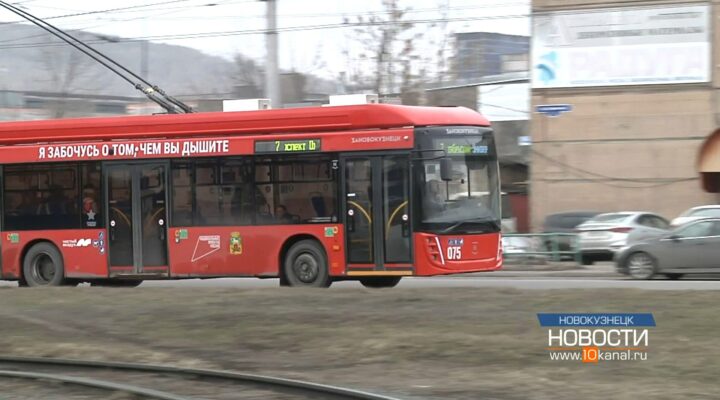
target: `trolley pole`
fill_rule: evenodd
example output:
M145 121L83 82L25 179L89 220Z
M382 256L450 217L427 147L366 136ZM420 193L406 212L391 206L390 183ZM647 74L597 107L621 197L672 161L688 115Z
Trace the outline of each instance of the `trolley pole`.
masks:
M282 104L279 82L278 53L277 11L277 0L260 0L266 2L266 17L267 21L266 42L266 72L265 93L266 97L270 100L272 108L280 108Z

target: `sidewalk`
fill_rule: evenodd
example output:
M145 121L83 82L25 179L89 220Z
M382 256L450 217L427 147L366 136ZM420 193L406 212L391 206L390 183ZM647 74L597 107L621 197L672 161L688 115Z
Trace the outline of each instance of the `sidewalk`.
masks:
M582 266L572 262L553 262L549 261L544 264L530 264L508 263L504 264L502 269L498 271L458 275L456 276L501 277L557 277L580 278L617 278L623 276L615 271L615 265L612 263L598 263L588 266Z
M566 261L562 262L558 261L531 260L521 259L505 259L502 270L507 271L569 271L582 270L587 268L586 266L582 266L573 261Z

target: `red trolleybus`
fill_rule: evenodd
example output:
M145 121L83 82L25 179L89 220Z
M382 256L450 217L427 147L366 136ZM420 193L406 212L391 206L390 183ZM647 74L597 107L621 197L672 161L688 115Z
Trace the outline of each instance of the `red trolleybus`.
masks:
M134 286L146 279L241 277L280 278L281 284L293 286L327 286L334 280L357 280L370 287L395 286L402 276L425 276L495 270L502 266L498 166L493 136L486 118L466 108L435 108L369 104L365 105L237 112L184 114L0 123L0 157L2 181L2 278L31 286L85 283Z

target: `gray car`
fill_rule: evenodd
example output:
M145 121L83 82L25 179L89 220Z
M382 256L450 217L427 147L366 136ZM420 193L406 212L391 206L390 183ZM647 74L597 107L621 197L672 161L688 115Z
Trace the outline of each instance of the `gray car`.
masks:
M662 274L672 279L678 279L685 274L696 273L720 273L720 218L712 218L690 222L666 233L636 241L619 252L616 257L617 271L637 279L649 279L658 274Z
M668 221L656 214L645 212L617 212L598 215L578 226L579 242L583 265L590 265L597 261L610 261L614 259L615 253L632 241L654 236L666 232L669 227Z
M543 226L543 233L550 234L567 234L555 236L549 235L544 237L544 250L550 252L556 250L564 253L562 258L571 259L575 258L570 253L574 248L575 237L568 234L576 234L576 227L599 214L601 212L591 211L572 211L570 212L565 212L548 215L545 220Z

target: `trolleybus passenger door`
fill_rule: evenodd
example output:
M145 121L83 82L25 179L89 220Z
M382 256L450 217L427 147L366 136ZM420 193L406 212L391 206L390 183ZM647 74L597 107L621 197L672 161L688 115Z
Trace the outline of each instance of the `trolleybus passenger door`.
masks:
M370 158L354 158L345 160L345 213L347 245L347 264L375 264L375 237L373 229L374 215L372 196L372 164Z
M111 274L166 273L167 260L166 167L161 164L117 164L105 167L106 177L108 228L108 240ZM151 267L164 267L159 270Z
M131 168L116 166L106 168L107 204L108 209L105 214L108 218L108 242L110 267L134 267L134 251L133 233L134 229L132 199L133 195L132 172Z
M150 272L148 267L163 267L168 265L167 254L166 179L166 167L162 165L138 165L138 174L140 190L139 196L140 232L139 231L142 252L139 267L146 272Z
M389 155L385 156L369 156L347 157L342 160L344 186L344 218L346 234L347 263L350 269L368 269L372 271L386 271L396 267L410 267L412 261L410 203L409 157L402 155Z

